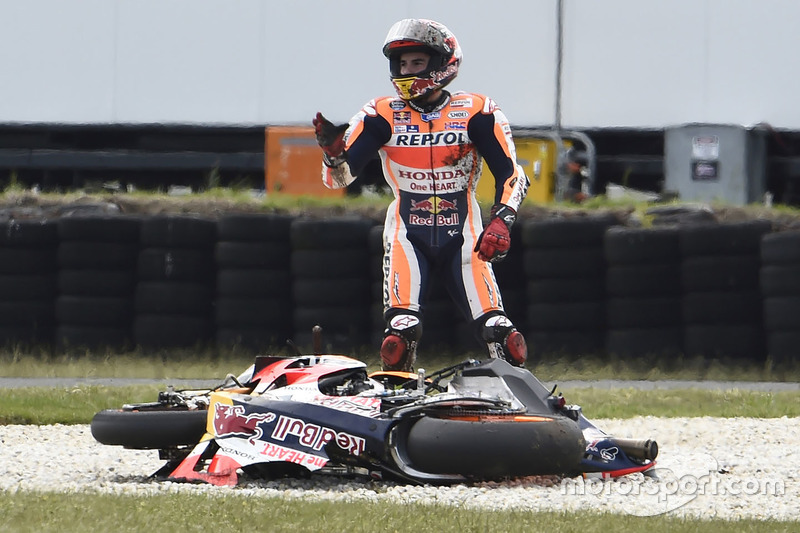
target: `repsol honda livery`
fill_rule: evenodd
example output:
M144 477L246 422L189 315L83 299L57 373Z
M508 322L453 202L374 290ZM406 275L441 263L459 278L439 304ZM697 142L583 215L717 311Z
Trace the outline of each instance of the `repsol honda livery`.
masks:
M387 324L380 354L385 369L410 370L414 365L417 344L422 334L422 319L428 289L432 283L441 281L466 319L472 321L476 335L486 343L490 355L522 367L528 355L525 341L506 315L490 262L504 259L510 245L510 230L530 183L517 162L509 121L493 100L483 95L465 92L450 93L443 89L456 77L463 56L455 36L441 23L424 19L404 19L392 26L382 48L389 62L391 78L398 97L380 97L369 102L345 125L335 126L319 112L313 121L317 140L323 152L323 183L330 188L346 187L378 156L383 174L395 198L387 210L384 229L384 317ZM484 159L495 178L496 195L489 223L485 229L475 193Z

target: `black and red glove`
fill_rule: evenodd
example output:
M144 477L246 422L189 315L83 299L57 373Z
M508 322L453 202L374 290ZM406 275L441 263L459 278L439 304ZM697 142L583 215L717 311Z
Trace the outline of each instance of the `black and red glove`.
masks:
M497 204L491 208L491 215L489 223L480 236L475 247L474 251L478 253L479 259L490 262L498 262L503 260L506 256L510 248L510 229L515 221L516 217L515 210L503 204Z
M349 125L345 124L337 126L328 120L319 111L316 116L311 122L314 126L316 139L324 154L325 163L329 166L337 166L345 161L345 148L344 135Z

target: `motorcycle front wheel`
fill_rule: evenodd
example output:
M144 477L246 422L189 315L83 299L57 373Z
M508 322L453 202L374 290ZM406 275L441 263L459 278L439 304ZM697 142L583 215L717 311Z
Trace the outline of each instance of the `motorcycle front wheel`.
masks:
M109 409L98 412L91 421L91 433L98 442L107 445L117 445L133 449L165 449L195 444L201 439L205 432L208 411L202 410L131 410Z

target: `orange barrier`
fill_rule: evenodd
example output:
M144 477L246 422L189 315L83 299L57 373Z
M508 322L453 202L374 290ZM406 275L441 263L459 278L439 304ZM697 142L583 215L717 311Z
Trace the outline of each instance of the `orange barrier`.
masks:
M345 189L332 190L325 187L322 182L322 153L316 141L313 127L289 126L267 126L265 134L265 184L267 193L276 192L294 195L327 196L344 196Z

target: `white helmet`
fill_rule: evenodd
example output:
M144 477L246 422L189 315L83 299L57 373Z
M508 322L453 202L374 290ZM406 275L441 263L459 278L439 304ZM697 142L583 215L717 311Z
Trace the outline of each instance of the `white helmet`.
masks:
M399 97L405 100L412 100L444 87L456 77L462 58L462 52L454 35L442 24L428 19L404 19L394 24L389 31L383 46L383 54L389 59L391 79ZM400 54L406 52L424 52L430 55L428 68L421 72L409 75L400 75Z

